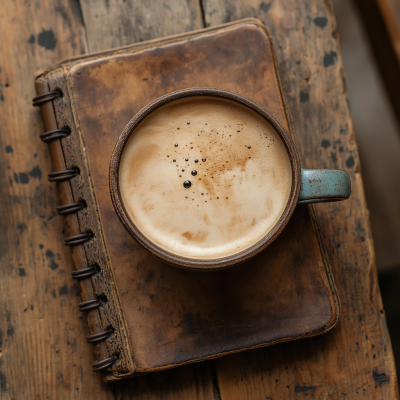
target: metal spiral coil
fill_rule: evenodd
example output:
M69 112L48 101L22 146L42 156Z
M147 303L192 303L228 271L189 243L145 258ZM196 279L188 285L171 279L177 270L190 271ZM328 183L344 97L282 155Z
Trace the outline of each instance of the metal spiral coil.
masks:
M72 213L77 212L83 209L84 208L84 204L82 202L79 202L75 203L70 203L65 205L59 206L57 206L56 210L59 215L67 215Z
M87 342L92 343L97 343L102 341L106 339L112 334L113 330L109 329L109 330L90 335L87 336Z
M71 168L73 169L68 169L60 171L55 172L48 174L48 180L51 181L59 182L63 181L68 180L76 176L79 172L78 168Z
M58 90L54 91L51 91L41 95L37 96L36 97L32 99L32 105L35 106L39 106L43 104L53 100L57 98L62 96L62 92Z
M73 279L77 279L79 280L88 278L97 273L97 268L92 266L93 267L89 267L78 270L71 272L72 278Z
M41 140L46 143L51 141L54 140L64 138L70 135L70 130L67 128L60 128L62 129L57 129L49 131L46 132L40 135Z
M109 367L114 363L117 358L116 356L110 356L112 357L108 357L102 360L97 361L92 364L92 368L94 372L97 372L105 369Z
M92 299L94 300L88 300L80 303L79 306L79 311L84 312L86 312L94 310L100 307L101 303L100 300L96 299Z
M64 239L64 244L68 246L74 246L82 244L88 241L92 238L92 234L89 232L85 232L87 233L82 233L72 236L68 237Z
M74 168L53 172L48 175L48 181L61 182L72 178L79 174L79 168ZM55 140L64 138L70 135L71 130L67 127L44 132L40 136L41 140L46 143ZM33 106L40 106L57 98L62 96L61 90L54 90L35 97L32 101ZM98 272L99 268L96 264L71 272L72 278L80 280L84 279L88 279ZM81 211L87 205L82 201L59 206L57 206L57 213L60 215L66 215ZM81 245L93 238L92 232L85 232L65 238L65 245L71 246ZM98 372L106 369L113 365L118 358L114 355L92 363L93 372ZM101 342L107 339L114 331L112 328L105 331L96 333L87 336L87 342L95 344ZM88 312L98 309L101 305L99 298L80 302L79 307L80 312Z

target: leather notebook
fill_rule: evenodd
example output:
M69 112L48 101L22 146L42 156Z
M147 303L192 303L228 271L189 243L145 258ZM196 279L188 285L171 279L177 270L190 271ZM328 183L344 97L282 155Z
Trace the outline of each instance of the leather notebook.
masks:
M293 134L289 112L286 106L268 32L259 20L247 19L217 27L146 42L62 61L36 78L37 95L33 104L40 106L45 130L42 140L48 143L53 169L48 179L57 182L61 204L57 209L65 220L65 244L70 246L75 269L71 276L79 281L82 293L81 311L86 313L90 334L86 339L94 345L95 359L92 370L104 372L104 380L113 380L164 369L244 350L311 336L327 332L337 323L339 316L339 303L330 267L319 232L313 206L298 206L285 229L273 243L253 259L230 269L206 272L179 269L165 264L142 248L127 232L114 211L109 190L109 167L112 151L120 134L133 115L150 102L170 92L191 87L213 87L238 93L255 101L267 109Z

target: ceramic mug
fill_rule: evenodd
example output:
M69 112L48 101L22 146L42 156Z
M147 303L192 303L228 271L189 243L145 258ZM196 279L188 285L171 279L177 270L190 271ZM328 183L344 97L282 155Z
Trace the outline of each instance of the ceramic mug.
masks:
M351 190L349 174L342 170L314 169L302 169L297 151L293 140L289 134L275 118L266 110L258 104L238 94L222 90L207 88L192 88L168 94L147 105L134 116L121 134L115 146L110 163L110 193L115 210L122 223L129 233L143 246L153 254L170 264L181 267L207 270L230 267L249 259L267 247L284 229L298 204L304 204L336 201L349 199ZM202 259L180 255L163 248L143 234L130 216L126 209L121 197L119 174L121 159L125 147L129 139L141 122L162 106L174 101L191 98L194 96L205 96L204 99L213 98L226 99L248 107L268 122L279 135L287 151L291 165L292 183L289 197L285 209L276 223L260 240L244 250L223 257Z

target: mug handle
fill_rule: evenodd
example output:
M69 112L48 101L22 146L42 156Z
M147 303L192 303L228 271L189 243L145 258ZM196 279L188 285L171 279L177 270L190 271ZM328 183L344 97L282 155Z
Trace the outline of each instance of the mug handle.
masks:
M338 201L348 199L351 193L351 186L349 174L345 170L315 169L301 169L301 188L298 201L298 204L303 204Z

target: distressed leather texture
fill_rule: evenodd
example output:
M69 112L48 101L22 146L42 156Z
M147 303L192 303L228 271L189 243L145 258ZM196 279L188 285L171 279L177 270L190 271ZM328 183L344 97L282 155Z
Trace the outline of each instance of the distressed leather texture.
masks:
M150 102L170 92L191 87L212 87L236 92L257 102L272 113L293 134L289 114L280 85L270 40L264 26L258 20L248 19L219 27L139 44L111 51L80 57L62 62L37 78L36 86L39 94L60 87L64 96L41 108L46 130L56 127L71 126L71 136L49 144L54 170L79 166L80 175L59 187L62 204L84 198L88 205L85 210L66 218L66 233L70 235L89 230L95 235L90 242L72 249L76 269L97 262L101 271L90 280L82 283L82 300L100 297L104 300L99 310L89 312L88 319L91 334L112 326L114 333L106 341L95 346L96 359L118 354L118 361L109 369L106 379L110 380L168 368L191 362L284 341L297 339L327 332L337 323L339 316L339 303L329 264L318 229L313 206L298 206L287 226L275 242L253 259L238 266L222 271L201 272L178 269L165 264L143 249L126 231L114 211L109 192L109 163L114 146L120 134L133 115Z

